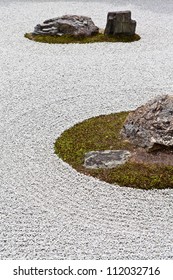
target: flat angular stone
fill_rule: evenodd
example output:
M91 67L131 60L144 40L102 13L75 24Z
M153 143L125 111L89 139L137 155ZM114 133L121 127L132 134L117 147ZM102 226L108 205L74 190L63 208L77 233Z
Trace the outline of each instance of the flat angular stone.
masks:
M166 148L173 149L173 96L165 95L164 96L160 96L151 101L147 102L146 104L138 108L134 111L129 114L125 122L121 131L122 136L137 146L145 148L149 151L159 150L163 150Z
M131 154L129 151L125 150L106 150L102 151L92 151L88 153L85 154L84 166L87 168L95 169L100 168L113 168L119 165L121 165L125 163L127 161Z
M120 34L129 35L134 35L135 33L136 25L136 21L132 20L131 19L131 11L121 11L117 12L109 12L107 16L107 22L105 30L105 34L107 35L111 35L115 36Z
M58 36L67 35L71 35L77 37L86 37L98 34L99 32L99 28L95 25L91 19L91 18L85 16L69 15L64 15L64 16L51 19L44 21L43 24L38 24L34 29L33 35L39 35L37 34L44 35L54 35Z

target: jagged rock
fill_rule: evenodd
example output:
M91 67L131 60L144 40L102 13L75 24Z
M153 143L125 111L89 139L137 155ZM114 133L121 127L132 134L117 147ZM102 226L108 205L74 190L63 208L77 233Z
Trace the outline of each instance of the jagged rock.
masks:
M33 33L31 34L35 35L39 34L44 35L55 35L59 36L66 35L72 35L76 37L86 37L94 35L98 33L99 33L99 28L95 25L91 19L91 18L85 16L69 15L64 15L64 16L51 19L44 21L43 24L38 24L35 28Z
M85 154L84 166L87 168L97 169L98 168L113 168L119 165L123 164L127 161L131 154L129 151L125 150L106 150L102 151L92 151Z
M166 95L160 96L131 112L128 116L121 131L121 135L137 146L145 148L149 151L160 150L167 148L173 148L173 96Z
M136 25L136 21L132 20L131 19L131 11L121 11L117 12L109 12L107 16L107 22L105 30L105 34L107 35L111 35L115 36L120 34L129 35L134 35L135 33Z

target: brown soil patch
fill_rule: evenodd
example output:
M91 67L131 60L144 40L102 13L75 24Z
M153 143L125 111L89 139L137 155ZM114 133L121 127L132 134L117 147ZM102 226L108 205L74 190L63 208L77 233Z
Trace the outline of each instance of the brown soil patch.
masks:
M143 148L136 148L132 154L132 156L130 159L131 162L142 163L151 164L168 165L173 166L173 150L166 150L166 149L162 151L148 152Z

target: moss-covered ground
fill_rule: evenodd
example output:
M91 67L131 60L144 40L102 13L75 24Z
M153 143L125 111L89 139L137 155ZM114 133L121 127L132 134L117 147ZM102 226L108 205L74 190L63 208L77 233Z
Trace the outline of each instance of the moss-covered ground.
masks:
M37 42L53 44L61 44L78 43L82 44L87 43L107 42L131 42L140 40L140 36L136 34L134 35L117 35L116 37L114 36L108 36L101 33L98 34L93 36L87 37L76 37L67 35L59 36L38 35L34 35L31 33L27 33L23 36L29 39Z
M55 153L66 162L78 171L87 175L89 175L112 184L118 184L122 186L145 189L151 189L155 188L160 189L169 188L173 188L173 166L154 164L149 164L130 162L130 161L118 167L110 169L88 169L83 166L85 153L90 151L99 150L107 150L126 149L130 151L134 151L134 147L127 141L123 141L120 135L120 131L129 112L122 112L108 115L103 115L86 120L78 124L63 132L62 134L55 143Z

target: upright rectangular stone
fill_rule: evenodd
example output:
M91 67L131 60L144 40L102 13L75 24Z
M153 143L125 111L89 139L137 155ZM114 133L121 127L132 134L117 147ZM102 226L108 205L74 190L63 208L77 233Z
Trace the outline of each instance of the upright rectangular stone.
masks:
M107 22L106 26L105 31L104 33L107 35L113 35L115 36L119 34L130 35L134 35L135 33L136 25L136 21L132 20L131 19L131 11L120 11L118 12L109 12L107 16Z

